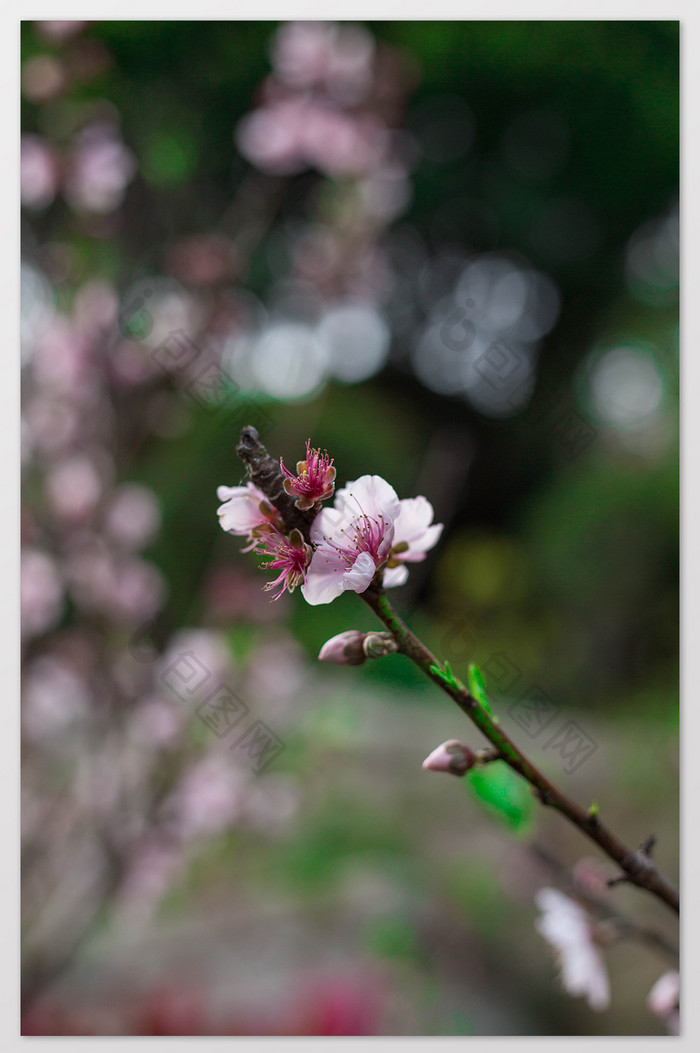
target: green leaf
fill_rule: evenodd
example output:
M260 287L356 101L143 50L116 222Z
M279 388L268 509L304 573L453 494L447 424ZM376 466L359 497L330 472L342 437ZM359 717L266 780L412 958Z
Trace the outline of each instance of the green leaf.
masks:
M489 715L493 715L486 693L484 678L478 666L474 663L470 663L468 670L468 679L469 691L479 704Z
M536 809L536 805L528 785L502 761L495 761L484 767L472 769L464 779L467 792L483 806L486 811L510 829L520 834L526 834L532 825Z
M450 688L459 691L462 686L460 682L456 678L452 672L448 661L446 661L443 668L436 664L430 665L430 672L437 677Z

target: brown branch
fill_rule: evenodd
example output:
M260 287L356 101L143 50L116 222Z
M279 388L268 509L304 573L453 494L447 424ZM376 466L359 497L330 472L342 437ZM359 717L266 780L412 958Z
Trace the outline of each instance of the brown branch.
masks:
M503 761L530 783L536 795L543 805L553 808L564 816L621 868L625 880L655 895L678 914L679 910L679 892L658 869L646 850L631 850L600 821L597 812L587 812L546 777L527 757L503 730L497 720L471 694L457 678L445 675L437 659L396 613L387 599L381 583L380 571L370 586L360 597L397 640L399 652L410 658L436 685L448 695L480 730L498 751ZM287 527L300 529L307 540L313 513L299 511L283 489L279 462L274 460L261 443L255 428L247 427L242 430L237 452L247 467L252 480L278 509Z
M569 869L546 848L535 841L529 847L530 853L552 870L558 881L604 921L612 923L620 936L637 940L654 950L677 966L679 961L679 948L654 926L648 923L636 921L615 907L604 898L595 894L583 885Z

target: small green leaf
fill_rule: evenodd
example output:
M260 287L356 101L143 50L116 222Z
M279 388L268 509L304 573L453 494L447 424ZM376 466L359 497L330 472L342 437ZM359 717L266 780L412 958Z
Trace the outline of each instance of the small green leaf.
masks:
M525 782L503 762L498 761L483 767L471 769L464 781L469 794L478 800L488 813L492 815L504 825L519 834L527 833L532 824L536 809L536 804Z
M436 664L430 665L430 672L437 677L450 688L458 691L462 686L452 673L449 662L445 662L444 669Z
M468 682L471 695L475 698L478 703L489 715L493 715L486 693L485 684L482 674L478 666L474 663L470 663L468 670Z

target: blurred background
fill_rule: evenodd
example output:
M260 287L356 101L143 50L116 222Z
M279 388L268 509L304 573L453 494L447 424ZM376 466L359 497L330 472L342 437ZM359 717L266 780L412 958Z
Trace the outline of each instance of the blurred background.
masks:
M394 657L355 670L318 665L317 651L333 632L374 626L355 594L312 608L297 594L270 603L256 560L218 527L216 486L244 481L234 450L241 425L256 424L273 455L300 460L307 437L334 457L340 482L377 472L404 497L426 494L446 528L438 546L391 598L430 647L464 676L470 660L480 662L501 721L545 771L584 805L597 800L603 817L633 847L657 833L656 859L672 879L678 878L678 24L674 22L395 22L391 23L45 22L22 23L22 246L23 1028L25 1034L454 1035L664 1034L644 1004L666 961L630 939L606 947L613 1004L600 1014L562 991L551 949L535 929L537 889L577 876L612 906L675 937L669 912L633 887L604 888L614 870L578 833L509 786L502 791L421 771L421 760L446 737L481 745L477 731L406 662ZM575 763L556 736L572 719L587 745ZM531 699L543 701L548 724L540 732L527 715Z

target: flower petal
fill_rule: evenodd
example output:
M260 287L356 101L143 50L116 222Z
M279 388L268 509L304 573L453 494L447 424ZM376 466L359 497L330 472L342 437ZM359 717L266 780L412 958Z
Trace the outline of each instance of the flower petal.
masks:
M358 593L364 592L369 585L373 578L377 568L375 562L372 557L368 552L361 552L358 556L350 570L345 573L343 580L343 588L354 591Z
M405 542L409 547L408 551L400 556L401 560L410 562L420 561L425 557L425 553L436 544L443 530L443 524L430 525L434 515L433 507L424 496L414 498L404 499L400 502L400 511L395 523L395 544Z
M318 605L330 602L342 593L345 589L343 578L347 568L345 563L332 548L321 545L314 553L307 571L306 581L301 587L302 594L310 605ZM320 518L323 512L315 518Z
M267 518L260 510L260 502L266 500L265 495L252 484L248 482L245 486L231 487L221 486L217 488L217 494L224 502L217 511L222 529L235 534L246 535L255 527L267 522Z
M384 573L383 583L386 588L402 586L408 580L408 568L402 565L395 567L386 569Z
M399 514L400 504L397 494L391 485L378 475L364 475L354 481L346 483L346 487L336 491L335 507L354 516L362 514L374 519L384 518L388 522L394 521Z
M322 545L324 541L329 541L335 538L341 527L346 526L349 520L341 511L335 508L324 508L314 517L310 531L310 540L315 545Z

